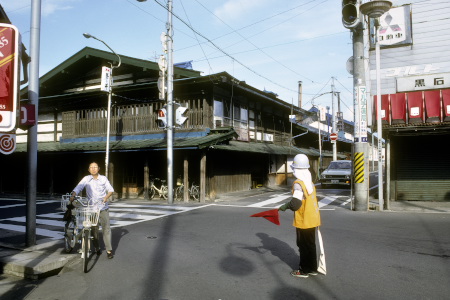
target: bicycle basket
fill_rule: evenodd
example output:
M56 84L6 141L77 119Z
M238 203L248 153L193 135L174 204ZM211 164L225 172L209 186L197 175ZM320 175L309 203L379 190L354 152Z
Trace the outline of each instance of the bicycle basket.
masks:
M98 207L92 206L86 206L88 207L83 207L77 208L76 213L77 224L81 225L85 227L97 226L99 218L100 209Z
M64 213L67 209L67 206L70 200L69 200L71 195L67 193L66 195L62 195L61 204L61 208Z
M61 204L61 208L64 213L67 209L67 205L70 203L70 199L71 195L68 193L64 195L62 195ZM79 196L75 196L75 200L77 200L78 201L74 201L73 204L76 207L82 205L87 205L87 199L84 197Z

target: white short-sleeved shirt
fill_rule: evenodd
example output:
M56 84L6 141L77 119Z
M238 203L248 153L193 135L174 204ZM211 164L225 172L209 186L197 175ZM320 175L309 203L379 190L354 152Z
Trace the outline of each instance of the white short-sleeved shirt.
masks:
M73 190L77 195L85 188L87 197L90 200L95 200L93 201L101 200L105 197L108 192L114 192L114 190L106 176L102 175L98 175L97 180L91 175L85 176ZM102 209L102 210L110 208L107 201Z

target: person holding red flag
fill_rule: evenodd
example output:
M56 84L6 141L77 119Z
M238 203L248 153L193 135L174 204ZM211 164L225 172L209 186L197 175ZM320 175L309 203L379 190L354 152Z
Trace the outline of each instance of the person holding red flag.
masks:
M316 228L321 225L321 221L315 187L312 181L312 177L308 167L310 167L308 157L303 154L297 154L294 158L291 168L296 179L293 184L292 190L293 196L289 202L279 207L280 212L289 209L294 211L294 215L293 226L296 227L296 241L300 254L299 270L293 270L290 274L295 277L300 277L304 278L318 274L317 270L318 268L315 237Z

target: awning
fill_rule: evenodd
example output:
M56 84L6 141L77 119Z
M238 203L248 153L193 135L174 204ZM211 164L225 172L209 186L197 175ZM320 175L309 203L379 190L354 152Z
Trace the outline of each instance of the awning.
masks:
M173 143L173 150L192 149L202 149L225 142L237 137L237 133L231 128L223 128L221 129L207 131L207 135L197 136L190 136L187 134L181 134L174 138ZM78 142L75 141L71 142L38 142L38 152L103 152L106 148L106 141L88 141ZM149 138L147 139L132 139L116 140L110 141L110 151L113 152L140 151L161 150L167 150L167 138ZM27 152L27 143L21 143L16 146L16 152Z
M213 145L208 148L213 149L228 151L248 152L255 153L259 153L279 155L289 155L304 154L311 157L320 157L319 150L311 148L300 148L289 146L284 146L261 142L260 143L254 142L231 141L227 144ZM327 151L322 151L322 157L332 157L332 153ZM343 159L347 157L342 154L337 154L338 158Z

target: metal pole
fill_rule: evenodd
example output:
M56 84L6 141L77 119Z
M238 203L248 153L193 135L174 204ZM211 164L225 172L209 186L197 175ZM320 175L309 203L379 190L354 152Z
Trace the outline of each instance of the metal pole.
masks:
M336 118L335 101L334 92L335 94L334 87L334 77L332 77L331 93L332 95L332 133L336 133ZM332 144L333 154L333 160L336 161L337 159L337 141L336 141Z
M172 0L168 0L168 21L167 26L168 40L167 44L168 54L168 61L167 84L167 172L168 194L167 196L168 204L173 204L173 37L172 14Z
M320 109L318 109L318 129L319 147L319 154L318 169L318 173L319 179L321 174L320 172L322 164L322 151L321 134L321 124L320 113Z
M117 66L114 66L112 62L110 63L111 67L111 72L109 78L108 104L107 111L107 132L105 156L105 175L108 179L109 161L109 155L110 133L110 125L111 103L112 94L113 76L113 69L116 68L120 67L121 63L121 58L107 43L100 39L88 33L83 33L84 38L92 38L99 41L105 45L111 52L117 56L119 61Z
M26 198L26 246L32 246L36 244L36 201L37 179L37 137L38 121L37 123L28 129L27 138L28 170L28 182ZM41 4L41 0L34 0L32 3L32 11L30 33L30 51L31 57L29 82L28 91L28 96L31 104L35 104L36 118L37 122L38 120L39 88L39 67L40 45Z
M391 177L390 174L391 166L391 162L390 151L391 143L389 139L385 139L385 148L386 152L385 163L386 161L385 174L386 182L388 183L392 182L390 181ZM387 210L390 210L390 184L386 184L386 191L385 205Z
M377 123L378 157L378 188L379 210L382 211L384 204L383 197L383 174L382 169L383 171L382 162L382 129L381 106L381 95L380 62L380 46L377 35L378 29L378 19L376 19L375 33L376 45L376 71L377 93Z
M109 161L110 133L110 120L111 108L112 88L112 80L113 72L112 63L111 65L111 72L109 80L110 81L110 85L108 94L107 121L107 130L106 145L105 164L105 175L108 179Z
M363 165L364 178L363 182L358 183L354 182L354 192L355 198L354 211L368 211L368 189L369 185L368 174L370 173L364 171L369 169L367 153L367 143L362 141L361 136L361 132L356 132L356 130L360 130L360 123L361 116L360 105L355 102L354 101L355 137L359 137L354 144L353 160L355 168L355 160L357 159L357 155L363 154L364 161ZM358 88L365 85L364 56L364 46L363 29L358 27L353 30L353 37L354 77L354 98L358 97ZM355 182L355 175L353 179Z

